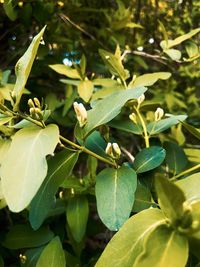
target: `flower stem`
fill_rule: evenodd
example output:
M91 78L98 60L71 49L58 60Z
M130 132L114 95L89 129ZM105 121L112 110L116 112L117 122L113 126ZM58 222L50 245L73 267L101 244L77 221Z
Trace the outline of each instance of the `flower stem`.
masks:
M195 170L200 169L200 164L199 164L197 165L196 165L182 172L177 175L172 177L171 179L170 177L170 181L174 181L178 179L176 178L178 178Z
M139 118L143 129L144 137L146 148L149 148L150 144L149 146L149 137L147 131L146 125L142 116L139 110L139 107L136 108L135 106L135 109L137 114Z

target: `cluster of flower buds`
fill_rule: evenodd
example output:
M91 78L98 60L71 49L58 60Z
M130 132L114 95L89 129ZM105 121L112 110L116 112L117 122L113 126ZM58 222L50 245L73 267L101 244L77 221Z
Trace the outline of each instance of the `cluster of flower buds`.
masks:
M28 104L30 108L29 111L32 118L38 120L43 120L43 113L42 115L40 100L39 102L38 98L34 98L33 100L31 99L28 100Z
M137 118L135 113L131 113L129 116L130 120L134 123L137 124Z
M107 146L105 150L106 154L112 157L112 158L119 159L120 155L121 155L121 151L117 143L110 143L110 141L107 145Z
M74 102L73 106L76 114L77 119L81 128L82 127L87 123L87 112L83 104L81 103Z
M141 96L137 98L138 106L142 105L141 104L145 99L145 95L143 93Z
M154 115L155 115L155 121L157 121L161 120L161 119L164 115L164 110L161 108L157 108Z

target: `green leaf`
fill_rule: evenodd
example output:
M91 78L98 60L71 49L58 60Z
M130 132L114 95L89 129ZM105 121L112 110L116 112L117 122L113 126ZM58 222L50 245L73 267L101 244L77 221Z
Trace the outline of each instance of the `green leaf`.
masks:
M105 50L101 49L99 49L99 53L104 62L107 66L111 74L116 76L120 78L123 82L124 81L129 77L129 74L127 70L125 70L122 64L122 62L119 56L113 54Z
M0 254L0 267L4 267L4 262L2 256Z
M48 172L46 177L37 193L33 199L30 206L29 213L29 218L31 225L34 229L38 229L41 225L47 216L51 208L55 207L55 195L59 187L64 181L71 173L78 158L79 153L72 153L67 150L61 151L63 152L58 153L52 158L48 162Z
M4 0L3 4L3 8L4 8L6 14L10 20L15 21L17 17L17 13L13 6L13 0Z
M193 174L187 177L182 179L175 182L176 185L181 188L181 189L184 193L186 197L187 201L192 202L198 200L200 200L200 189L199 191L200 185L200 172Z
M191 58L197 56L198 56L199 52L199 48L198 47L194 42L190 41L189 40L186 44L186 51L190 59Z
M162 224L165 224L165 219L162 212L158 209L147 209L131 217L114 236L108 244L94 267L105 267L109 262L109 267L132 267L137 257L141 251L144 238L148 235L157 227Z
M101 219L106 226L111 230L117 231L124 223L129 217L131 212L134 201L134 194L136 190L137 184L137 176L134 170L125 166L115 169L107 168L102 171L97 175L96 180L96 184L95 189L97 201L97 207L98 213Z
M145 87L138 87L140 88L136 88L133 90L125 90L111 94L107 97L105 99L99 100L95 106L95 107L88 111L87 112L88 116L88 120L87 123L83 129L78 130L83 132L84 139L91 131L92 131L99 126L108 122L118 115L120 113L121 109L125 104L128 100L135 99L136 99L147 90Z
M46 26L33 38L33 39L30 45L24 54L18 61L16 64L15 69L15 73L17 78L16 81L13 91L13 95L16 97L15 108L17 107L19 103L25 86L32 67L34 60L36 56L37 52L40 42L45 30Z
M186 237L171 229L164 225L158 227L147 237L143 250L134 263L132 267L145 267L149 266L158 267L163 267L167 266L180 267L186 266L187 261L188 257L188 249L189 251L188 241Z
M43 227L36 231L32 230L32 228L28 225L14 225L6 235L5 239L3 243L4 246L10 249L14 249L29 248L40 246L45 244L50 241L53 237L54 235L52 231L51 231L47 228Z
M170 171L175 175L179 173L184 170L188 163L188 161L183 149L178 145L175 143L169 142L165 142L164 145L163 145L166 151L166 156L165 160Z
M92 133L86 138L85 143L85 147L99 155L103 157L105 157L107 156L105 152L105 147L106 149L107 144L104 139L103 139L98 131L95 131Z
M87 223L89 212L88 200L87 199L85 196L75 196L71 198L70 198L68 202L66 213L67 221L72 235L74 239L77 243L80 243L83 238L85 234Z
M180 60L182 55L180 51L176 49L166 49L168 50L164 50L164 54L165 52L171 59L177 61L175 60Z
M143 210L152 207L150 206L154 206L154 202L153 202L150 190L146 187L140 183L138 182L137 188L135 194L135 201L133 207L133 211L135 212L139 212Z
M59 237L55 237L44 249L42 252L36 265L36 267L66 267L66 263L64 251L61 243Z
M160 133L177 124L180 122L184 121L187 117L186 115L176 115L178 116L173 115L168 118L164 119L161 120L156 122L152 122L147 125L147 129L149 134L152 135Z
M200 28L195 28L197 29L194 29L188 33L180 36L176 38L173 40L168 40L171 42L168 42L167 49L171 48L178 45L183 42L189 39L195 35L200 32ZM165 42L164 40L163 42Z
M140 86L150 86L157 82L160 79L165 80L170 78L171 74L170 72L157 72L153 73L150 73L142 75L136 78L132 85L129 84L129 87L134 88Z
M137 125L132 122L132 121L124 119L119 119L121 120L113 120L108 124L109 126L120 130L123 131L130 133L136 134L141 136L143 131L141 126L137 124Z
M198 129L187 123L183 122L182 121L182 125L194 136L198 139L200 139L200 129Z
M26 259L25 263L22 263L21 267L35 267L39 257L41 254L44 248L44 246L42 246L42 247L30 249L25 252L24 255L26 258Z
M168 218L174 222L181 219L184 213L183 203L186 199L184 194L183 192L178 186L171 182L166 178L164 178L156 177L155 182L155 186L158 197L159 204L162 210L166 216Z
M52 124L43 129L39 127L31 127L22 129L17 132L14 136L9 150L2 163L1 171L2 185L3 194L5 198L10 210L14 212L19 212L28 206L32 199L35 195L44 180L47 173L47 167L46 156L49 154L53 154L55 148L59 140L59 130L57 126Z
M156 146L150 146L152 147L142 149L135 157L135 160L133 164L133 168L135 169L137 173L141 173L146 172L153 169L157 167L162 163L165 158L166 153L164 149L162 147Z
M62 75L64 75L70 78L75 79L81 79L81 78L77 70L63 64L52 64L54 65L50 65L48 66L56 72Z
M89 80L83 80L85 81L81 81L78 86L77 89L78 89L78 93L80 97L81 98L86 102L88 102L90 99L92 95L94 87L93 89L93 83Z

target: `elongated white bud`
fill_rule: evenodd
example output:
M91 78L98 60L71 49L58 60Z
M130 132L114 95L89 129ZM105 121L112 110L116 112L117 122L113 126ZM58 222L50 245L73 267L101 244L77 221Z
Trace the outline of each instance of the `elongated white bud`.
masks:
M121 151L117 143L115 143L111 144L110 141L107 145L106 149L105 150L106 154L116 159L118 159L120 157L121 153Z
M114 143L112 144L114 156L117 158L119 158L121 154L121 151L117 143Z
M164 115L164 110L161 108L157 108L155 112L155 121L157 121L161 120L161 119Z
M87 123L87 112L83 104L81 103L74 102L73 107L74 105L75 114L76 112L77 119L81 128L82 127Z
M145 95L143 94L138 98L137 99L138 105L140 105L145 99Z
M137 124L136 114L134 113L133 113L129 115L130 120L136 124Z

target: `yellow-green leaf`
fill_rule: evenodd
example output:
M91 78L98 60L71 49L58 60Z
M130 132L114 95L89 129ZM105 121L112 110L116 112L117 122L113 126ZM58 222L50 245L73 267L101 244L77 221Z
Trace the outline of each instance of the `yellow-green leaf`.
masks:
M83 80L85 81L81 81L77 87L79 96L86 102L88 102L90 99L92 95L93 91L93 83L89 80Z
M64 75L70 78L75 79L81 79L81 78L77 70L63 64L52 64L54 65L50 65L48 66L56 72L62 75Z
M38 190L42 183L47 173L47 167L46 156L49 154L53 154L55 148L59 140L59 131L56 125L52 124L43 129L39 127L31 127L22 129L17 132L14 136L10 147L8 152L4 158L2 163L1 170L2 186L3 194L5 198L10 210L14 212L18 212L26 208Z

